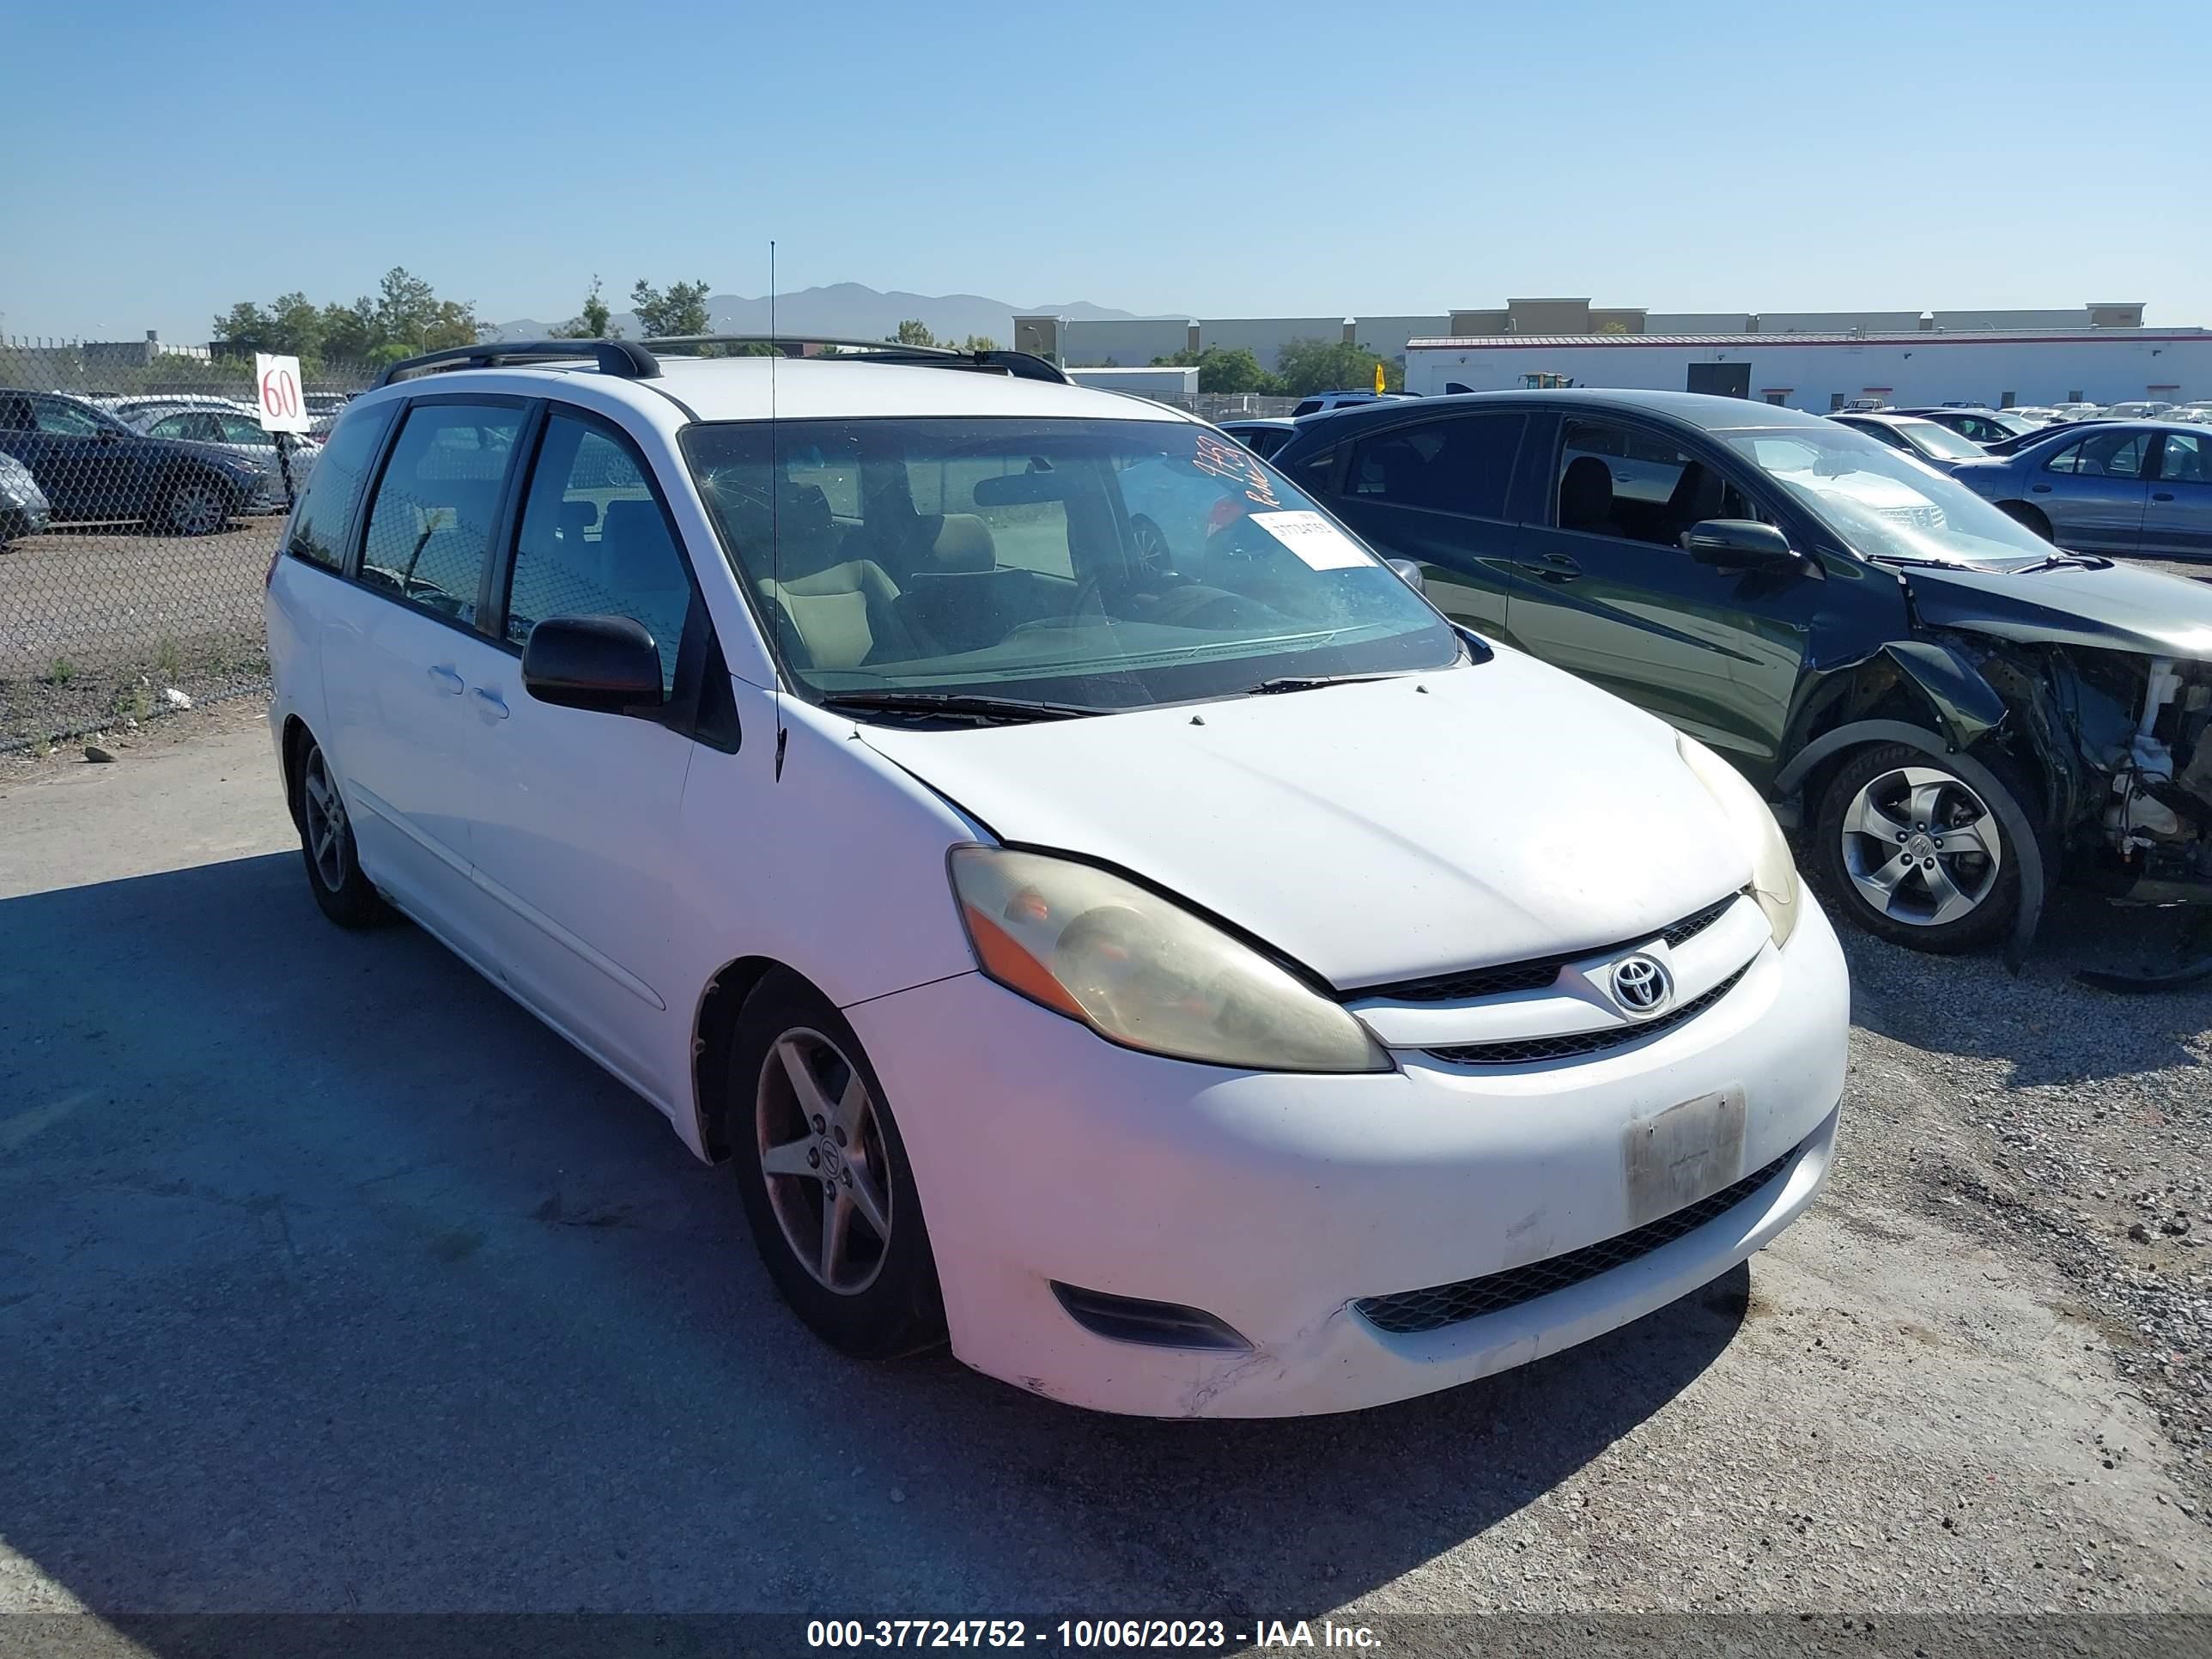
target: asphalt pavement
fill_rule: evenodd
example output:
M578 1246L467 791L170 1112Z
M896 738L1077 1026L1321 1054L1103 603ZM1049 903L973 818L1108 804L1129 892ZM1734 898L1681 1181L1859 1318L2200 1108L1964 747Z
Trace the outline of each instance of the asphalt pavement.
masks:
M1228 1613L1249 1620L1478 1610L2212 1610L2212 1550L2186 1461L2116 1356L2133 1339L2033 1241L1932 1201L1923 1164L1974 1128L1958 1068L1876 984L1873 1026L1857 1032L1838 1176L1813 1212L1746 1268L1625 1330L1515 1373L1406 1405L1337 1418L1258 1423L1156 1422L1088 1416L970 1373L945 1353L871 1367L832 1354L783 1310L753 1254L726 1172L695 1163L662 1120L411 926L343 934L312 903L262 722L237 704L102 766L61 757L0 776L0 1612L778 1611L825 1616ZM2136 1079L2204 1110L2195 1004ZM1853 951L1863 996L1897 953Z

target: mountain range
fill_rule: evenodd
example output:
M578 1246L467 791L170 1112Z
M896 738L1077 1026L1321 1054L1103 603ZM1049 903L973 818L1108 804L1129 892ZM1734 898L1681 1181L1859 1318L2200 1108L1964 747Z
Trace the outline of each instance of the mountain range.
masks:
M1004 347L1012 344L1012 317L1017 314L1047 314L1082 320L1127 320L1139 314L1081 301L1020 307L984 296L964 294L927 295L902 291L880 292L862 284L848 283L810 288L775 297L775 325L782 334L877 340L893 334L901 321L919 318L939 339L963 340L969 335L985 336ZM767 334L770 327L770 301L735 295L714 295L707 301L714 333ZM522 319L495 325L485 331L487 337L509 340L541 337L562 321ZM625 337L638 338L642 332L633 313L616 312L611 320Z

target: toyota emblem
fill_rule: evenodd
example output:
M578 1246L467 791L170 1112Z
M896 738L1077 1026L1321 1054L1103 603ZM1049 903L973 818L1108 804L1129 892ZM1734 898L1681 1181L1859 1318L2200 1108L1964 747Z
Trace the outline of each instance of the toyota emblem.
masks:
M1615 996L1624 1008L1632 1015L1648 1015L1659 1010L1668 999L1671 988L1666 969L1651 957L1638 954L1622 960L1613 971L1613 987Z

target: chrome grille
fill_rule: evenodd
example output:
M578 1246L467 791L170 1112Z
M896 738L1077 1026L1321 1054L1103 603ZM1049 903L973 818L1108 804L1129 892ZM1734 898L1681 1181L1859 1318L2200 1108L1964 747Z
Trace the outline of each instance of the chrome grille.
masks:
M1625 1047L1672 1030L1713 1006L1739 982L1748 969L1748 963L1710 990L1664 1014L1646 1020L1590 1031L1504 1040L1496 1042L1425 1049L1430 1057L1452 1064L1479 1066L1513 1065L1587 1055Z
M1638 1259L1705 1224L1745 1200L1779 1175L1799 1149L1794 1148L1753 1174L1683 1209L1606 1241L1519 1267L1428 1289L1365 1298L1353 1304L1358 1313L1380 1329L1396 1335L1424 1333L1498 1312L1583 1282Z
M1520 962L1464 970L1386 985L1366 988L1346 994L1348 997L1408 1002L1425 1002L1469 1000L1513 992L1546 988L1555 982L1560 968L1571 962L1632 947L1655 937L1649 933L1615 946L1603 946ZM1678 946L1711 926L1735 903L1739 895L1733 893L1669 926L1658 934L1671 947Z

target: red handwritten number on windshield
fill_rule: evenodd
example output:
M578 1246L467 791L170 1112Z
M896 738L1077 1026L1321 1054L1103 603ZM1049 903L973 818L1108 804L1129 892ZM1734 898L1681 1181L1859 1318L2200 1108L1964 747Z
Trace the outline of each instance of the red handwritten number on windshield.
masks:
M1200 434L1196 437L1193 461L1200 471L1244 485L1247 500L1272 509L1281 505L1272 488L1272 483L1250 452L1233 441Z
M264 408L273 416L283 418L296 417L301 410L301 400L296 380L289 370L276 368L264 375L261 383L261 398Z

